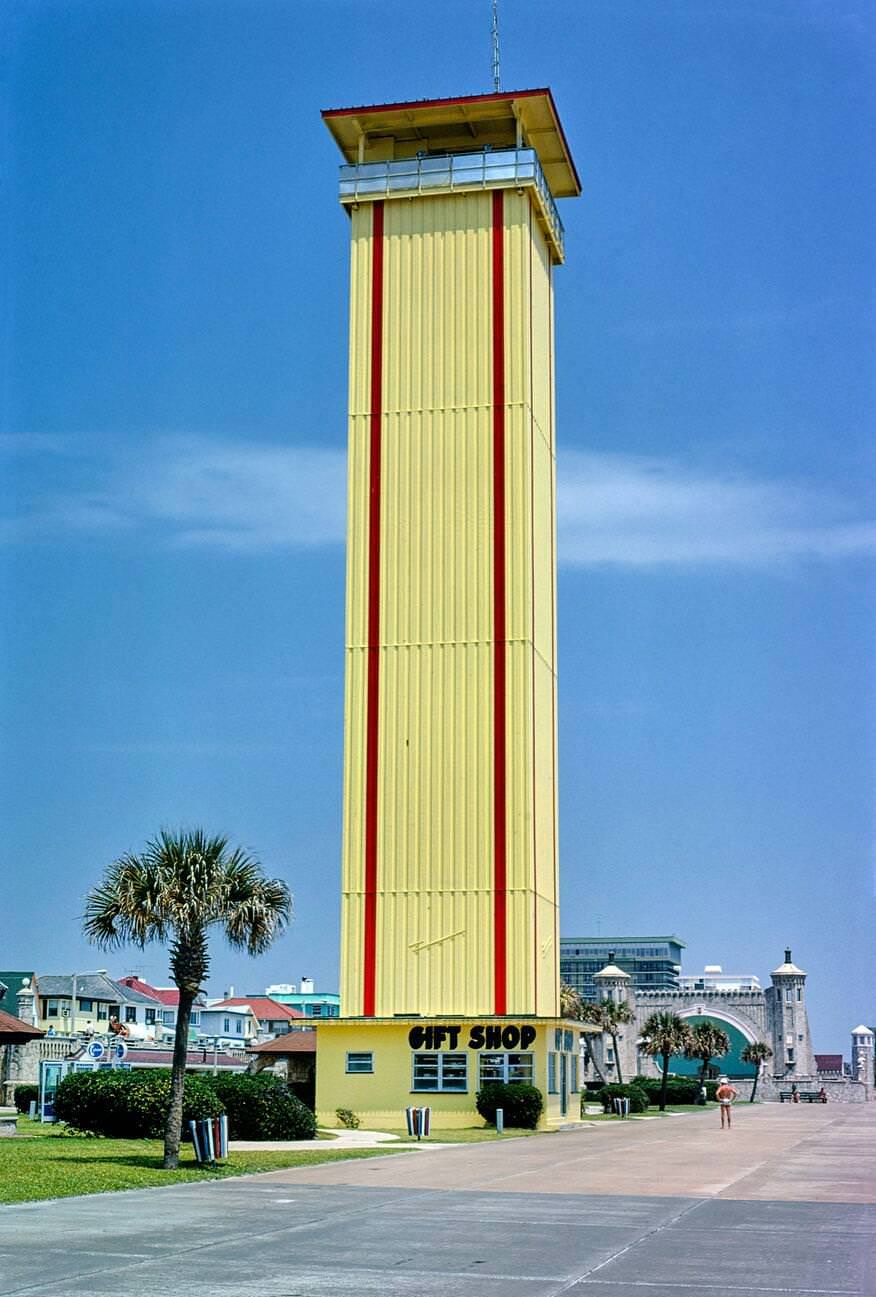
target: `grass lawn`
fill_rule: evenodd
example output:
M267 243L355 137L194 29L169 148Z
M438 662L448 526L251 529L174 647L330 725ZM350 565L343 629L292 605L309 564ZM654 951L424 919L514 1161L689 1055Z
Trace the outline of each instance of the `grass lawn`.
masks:
M272 1151L232 1153L223 1165L213 1170L197 1166L190 1143L183 1146L179 1171L161 1170L163 1147L160 1140L115 1140L59 1133L57 1126L41 1125L25 1118L18 1121L19 1136L0 1139L0 1202L11 1203L193 1181L220 1179L240 1175L392 1153L392 1148L372 1150L331 1150L330 1144L314 1142L313 1150L289 1152Z

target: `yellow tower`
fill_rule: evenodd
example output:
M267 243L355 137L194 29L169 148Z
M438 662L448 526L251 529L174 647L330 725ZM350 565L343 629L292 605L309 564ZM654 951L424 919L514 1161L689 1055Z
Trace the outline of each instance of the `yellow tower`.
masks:
M554 199L579 194L579 183L549 90L528 91L327 111L323 115L345 158L340 195L352 225L345 757L341 977L341 1019L320 1037L317 1095L336 1096L324 1074L332 1048L362 1058L370 1050L349 1048L369 1030L418 1017L436 1025L480 1019L547 1023L558 1016L558 948L556 792L555 476L552 273L563 258L563 234Z

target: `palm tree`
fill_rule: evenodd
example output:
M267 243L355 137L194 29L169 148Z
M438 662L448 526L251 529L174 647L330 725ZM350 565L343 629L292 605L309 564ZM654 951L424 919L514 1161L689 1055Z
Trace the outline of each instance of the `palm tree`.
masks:
M589 1023L603 1028L603 1020L600 1006L592 1002L582 1002L579 1020L585 1023ZM584 1033L585 1064L588 1066L592 1065L594 1071L599 1080L606 1084L607 1080L593 1052L589 1033Z
M691 1029L679 1016L671 1012L653 1012L643 1025L641 1045L645 1052L652 1057L662 1057L662 1074L659 1107L661 1111L665 1111L670 1060L672 1056L683 1053L691 1043Z
M609 1035L612 1041L618 1082L623 1083L620 1055L618 1044L620 1026L633 1022L634 1015L626 1001L619 1002L607 997L596 1003L583 1004L584 1020L599 1026L604 1033Z
M179 994L171 1079L171 1095L164 1136L164 1169L178 1167L189 1027L193 1002L202 989L209 971L208 932L211 927L220 926L229 945L255 956L265 951L290 920L292 903L288 888L282 880L265 878L260 864L239 848L230 849L226 836L208 837L202 830L160 831L140 855L124 854L109 866L101 883L86 895L84 929L89 940L107 950L131 943L143 948L151 941L170 942L170 972Z
M701 1060L700 1082L704 1085L710 1061L714 1057L721 1057L730 1051L730 1042L726 1033L712 1022L704 1021L694 1025L691 1030L691 1041L684 1051L687 1058Z
M746 1045L741 1053L741 1058L744 1062L755 1064L756 1068L755 1077L749 1102L754 1102L762 1064L768 1060L773 1054L771 1047L764 1042L753 1042Z
M579 1022L592 1022L587 1012L592 1006L585 1003L577 989L567 983L563 982L560 987L560 1008L561 1016ZM589 1070L590 1065L600 1080L605 1084L605 1078L593 1054L591 1044L588 1033L581 1033L584 1051L584 1067Z
M564 1018L581 1021L581 1013L583 1006L582 997L576 988L565 982L561 982L559 998L560 1004L560 1014Z

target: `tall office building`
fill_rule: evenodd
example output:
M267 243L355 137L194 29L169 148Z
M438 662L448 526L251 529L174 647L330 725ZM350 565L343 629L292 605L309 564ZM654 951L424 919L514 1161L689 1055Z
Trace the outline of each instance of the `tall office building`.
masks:
M650 991L678 989L682 952L686 944L675 936L653 937L563 937L560 943L560 975L562 980L576 988L586 1001L599 999L593 976L611 961L632 977L632 990Z
M493 1074L534 1077L549 1053L564 1055L553 1069L569 1069L577 1047L559 1028L556 792L555 451L553 384L553 272L563 258L563 231L554 200L581 190L549 90L530 91L333 110L323 116L344 157L340 198L351 219L350 395L341 1019L320 1029L317 1107L332 1116L337 1105L373 1112L410 1100L410 1089L434 1089L439 1110L469 1120L485 1057ZM421 1042L426 1025L451 1033L432 1048ZM480 1057L467 1023L494 1046Z

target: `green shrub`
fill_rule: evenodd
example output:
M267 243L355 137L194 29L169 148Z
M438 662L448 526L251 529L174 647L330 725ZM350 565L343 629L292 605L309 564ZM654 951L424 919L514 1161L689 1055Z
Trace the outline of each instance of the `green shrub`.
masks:
M59 1084L55 1102L55 1115L73 1129L114 1138L161 1138L170 1102L171 1074L169 1069L141 1069L126 1071L113 1069L95 1072L77 1072L69 1074ZM201 1075L187 1072L184 1083L183 1134L187 1138L189 1120L221 1115L223 1107L215 1091Z
M287 1080L286 1083L291 1093L311 1111L315 1113L315 1081L312 1079L305 1081L301 1081Z
M613 1111L612 1101L616 1098L629 1098L629 1110L632 1114L646 1111L649 1105L649 1097L645 1090L636 1083L613 1083L603 1087L598 1093L597 1098L602 1104L605 1112Z
M348 1129L354 1130L359 1128L360 1120L356 1113L351 1110L339 1107L336 1111L336 1115L341 1125Z
M18 1112L24 1114L28 1113L31 1102L38 1102L39 1098L39 1086L31 1084L19 1084L14 1087L14 1094L13 1099L14 1105Z
M478 1092L476 1098L477 1110L489 1125L495 1125L497 1108L503 1110L504 1124L510 1128L525 1129L536 1129L544 1105L542 1093L535 1087L523 1082L502 1083L491 1082L484 1085Z
M313 1139L316 1133L316 1120L313 1112L297 1099L283 1080L268 1073L252 1074L222 1074L208 1080L228 1116L229 1137L233 1139L258 1140L284 1140Z
M111 1070L96 1072L71 1072L59 1082L54 1104L56 1116L75 1130L99 1134L114 1134L120 1107L120 1091L128 1074L118 1071Z
M696 1078L679 1076L670 1074L667 1080L667 1090L666 1097L667 1103L677 1107L696 1103L699 1092L699 1082ZM637 1076L633 1083L643 1089L648 1096L650 1103L654 1105L659 1104L661 1091L661 1080L657 1078Z
M701 1083L698 1077L685 1076L670 1074L668 1078L666 1100L668 1105L677 1106L692 1105L698 1102ZM661 1089L661 1078L637 1076L633 1083L645 1091L652 1105L659 1105ZM707 1079L705 1083L708 1099L713 1101L718 1082Z

